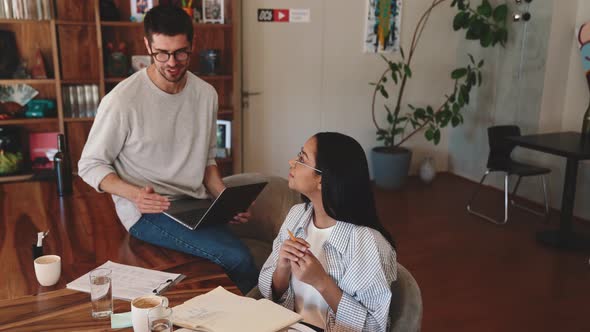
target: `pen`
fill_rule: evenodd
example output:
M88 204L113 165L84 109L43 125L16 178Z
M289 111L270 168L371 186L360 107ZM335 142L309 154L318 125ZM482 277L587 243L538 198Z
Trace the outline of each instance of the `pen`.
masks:
M291 240L295 242L298 242L305 245L307 247L306 251L311 252L309 248L309 245L305 243L303 243L300 241L298 241L298 237L297 239L292 232L288 229L287 230Z
M289 229L287 229L289 235L291 240L297 242L297 239Z

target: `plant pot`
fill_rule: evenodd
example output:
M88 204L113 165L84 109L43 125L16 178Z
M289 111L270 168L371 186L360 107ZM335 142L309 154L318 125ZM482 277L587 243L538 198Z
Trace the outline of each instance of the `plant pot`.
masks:
M404 148L398 147L391 148L387 147L374 147L371 152L374 179L377 186L384 189L398 189L402 187L408 175L410 164L412 154L410 150Z

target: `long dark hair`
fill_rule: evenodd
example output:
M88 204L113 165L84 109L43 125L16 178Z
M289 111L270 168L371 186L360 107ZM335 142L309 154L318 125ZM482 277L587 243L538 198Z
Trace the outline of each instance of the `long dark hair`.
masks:
M185 11L178 7L167 5L158 5L149 10L144 17L144 33L150 43L154 41L152 38L153 34L162 34L168 36L173 36L183 34L187 37L188 42L192 44L193 34L193 27L191 19Z
M357 225L370 227L380 232L395 249L395 243L393 239L378 220L372 188L369 175L368 165L364 150L358 142L350 136L333 132L323 132L315 135L317 144L316 167L321 170L322 200L326 213L333 219L343 221ZM308 198L303 196L304 202L309 202Z

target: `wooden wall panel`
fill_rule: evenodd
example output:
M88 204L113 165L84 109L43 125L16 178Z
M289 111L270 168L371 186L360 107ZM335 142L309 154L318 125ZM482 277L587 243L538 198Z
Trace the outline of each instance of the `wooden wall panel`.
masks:
M69 25L58 27L58 37L59 41L61 70L63 80L98 80L99 76L98 51L96 35L96 28L92 26L76 26Z
M74 172L77 172L77 164L80 158L83 149L85 144L93 122L68 122L65 127L67 143L72 164L72 168Z
M57 17L59 20L80 21L94 21L94 1L101 1L99 0L73 0L75 1L56 0Z

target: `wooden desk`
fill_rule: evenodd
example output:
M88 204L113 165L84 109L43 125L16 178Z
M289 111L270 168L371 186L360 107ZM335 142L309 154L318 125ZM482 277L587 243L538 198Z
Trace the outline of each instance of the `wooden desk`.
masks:
M89 294L66 290L66 284L109 260L114 262L159 270L184 274L188 277L163 295L170 296L172 305L210 290L220 285L233 292L238 292L221 267L207 260L152 245L130 237L117 218L110 195L97 193L80 179L75 178L73 195L61 198L57 196L55 182L25 182L0 184L0 267L0 331L98 331L110 328L110 321L94 321L90 315L90 299ZM50 230L48 237L44 241L44 253L60 255L62 259L62 273L58 283L51 287L41 287L36 280L34 271L31 246L36 240L36 232ZM115 312L129 311L129 303L116 300Z
M179 272L186 275L190 272L197 273L204 281L209 276L224 273L222 268L207 260L149 244L134 238L129 235L118 219L110 195L98 193L76 176L73 194L62 198L58 197L55 182L27 182L0 184L0 255L0 300L17 298L65 288L66 284L109 260L114 262L147 268L165 270L187 262L186 269ZM36 242L36 232L50 230L49 234L44 240L44 253L60 255L62 259L62 272L58 285L51 287L41 287L35 277L32 255L32 244Z
M41 294L0 301L0 331L22 332L47 331L110 331L110 319L94 320L91 316L90 294L66 289L60 289ZM223 286L230 291L241 295L238 289L231 282L225 274L215 274L204 277L197 273L189 273L186 279L173 288L162 295L168 298L171 306L175 306L195 296L205 293L219 285ZM119 300L114 300L114 313L120 313L130 311L130 302ZM191 268L183 264L166 271L177 273ZM132 328L116 330L119 331L132 331Z
M537 233L537 237L538 241L551 246L560 248L579 249L590 249L590 240L579 234L574 233L572 225L574 203L575 198L578 164L580 160L590 160L590 138L583 139L580 133L572 132L561 132L533 135L529 135L514 137L508 137L507 140L522 147L547 153L564 157L567 159L562 199L560 226L559 230L550 230Z

